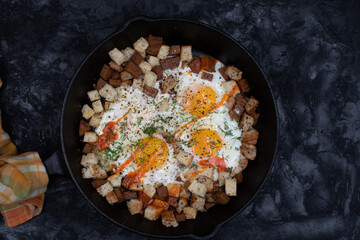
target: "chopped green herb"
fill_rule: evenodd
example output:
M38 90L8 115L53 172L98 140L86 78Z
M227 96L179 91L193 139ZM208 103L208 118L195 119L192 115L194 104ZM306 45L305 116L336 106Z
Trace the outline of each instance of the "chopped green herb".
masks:
M148 127L143 130L143 133L148 134L150 136L151 136L156 132L157 128L153 125L149 127Z

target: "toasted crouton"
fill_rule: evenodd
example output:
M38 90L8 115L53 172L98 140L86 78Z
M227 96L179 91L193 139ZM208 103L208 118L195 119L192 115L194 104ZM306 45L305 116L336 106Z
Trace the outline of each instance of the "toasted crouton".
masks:
M83 136L84 135L86 131L90 130L90 128L89 123L85 121L82 119L80 120L79 129L79 136Z
M193 58L192 53L192 46L190 45L186 46L182 46L181 48L180 55L180 60L183 61L191 62L192 58Z
M225 192L219 191L212 194L212 196L213 198L215 203L219 203L219 204L223 205L227 204L230 200L230 199L226 194Z
M109 204L112 205L115 203L117 203L119 201L116 194L114 194L116 193L112 191L110 192L106 195L106 199Z
M237 194L236 195L237 186L236 179L234 178L229 178L225 180L225 191L228 196L236 196Z
M257 141L259 137L259 132L255 129L250 129L247 131L243 131L242 134L241 142L244 143L251 145L256 145Z
M116 48L113 49L108 53L110 57L117 65L121 65L125 60L125 56L124 55L121 51Z
M120 87L122 84L122 80L120 79L110 79L109 82L110 85L115 88ZM122 71L125 72L127 71Z
M224 186L225 182L225 179L230 177L230 173L225 171L223 171L219 173L218 178L219 183L219 187Z
M233 110L230 110L229 112L229 116L237 121L241 120L240 119L240 115Z
M92 178L99 179L103 179L107 177L107 175L104 169L100 168L100 166L98 165L91 165L87 167L82 169L82 177L85 179Z
M130 185L129 189L133 191L142 191L143 189L143 184L141 183L134 183Z
M248 164L248 160L244 157L240 159L239 167L243 170L241 170L242 172L245 168L246 170L246 168Z
M104 184L98 188L97 187L97 192L104 197L110 192L113 191L113 188L109 182L108 182Z
M111 85L107 84L101 89L100 90L99 92L100 96L101 96L107 100L105 101L114 101L117 97L117 93L116 91Z
M190 192L197 195L201 197L205 197L205 195L207 191L207 187L203 184L200 183L196 180L194 180L190 185L188 189L189 189Z
M157 108L159 112L163 112L168 110L170 106L168 100L166 99L162 100L157 106Z
M168 193L169 196L174 197L179 197L182 186L179 184L173 184L171 183L167 185Z
M205 203L205 197L200 197L196 195L192 194L191 198L190 199L190 206L194 208L198 211L205 211L204 207Z
M97 137L96 133L91 131L86 131L84 137L83 142L95 142L97 141Z
M254 121L253 117L249 115L244 112L241 117L239 123L239 127L242 128L242 131L246 131L253 125Z
M147 208L145 210L144 214L144 218L145 218L151 221L154 221L158 219L162 211L162 209L155 208L151 206L147 206Z
M173 56L181 54L180 53L180 45L172 45L171 47L170 45L169 56Z
M225 71L226 75L228 75L232 80L239 81L241 78L242 80L242 71L241 71L237 68L234 66L230 65L229 67L228 65Z
M166 59L169 53L170 47L166 45L162 45L159 50L158 55L157 53L157 58L162 59Z
M210 179L212 179L214 170L214 167L212 166L201 166L199 170L198 168L198 171L200 176L204 176Z
M133 82L132 87L135 89L139 89L141 92L143 89L143 80L141 79L134 79Z
M228 99L225 103L224 105L230 110L232 110L233 107L235 103L235 98L232 96L229 98Z
M180 61L180 57L178 56L176 57L175 57L163 59L160 60L160 64L162 69L165 70L169 69L173 69L179 66Z
M152 56L149 56L147 61L152 67L159 66L160 64L160 59L156 57Z
M160 89L161 87L161 91L164 95L164 93L167 93L175 87L177 83L176 79L171 75L169 76L164 80L163 81L161 84Z
M145 84L150 87L154 87L156 83L157 79L157 75L154 72L150 71L148 73L147 71L144 77L144 84Z
M99 113L103 112L104 109L102 104L101 100L96 100L98 101L94 101L92 104L92 108L93 107L95 113Z
M133 44L134 49L140 53L145 53L145 50L148 48L149 44L145 38L141 37Z
M106 64L104 64L102 69L100 73L100 77L105 80L111 79L110 78L112 75L114 71L112 68L111 68Z
M185 207L184 210L183 209L186 219L196 219L197 211L195 208L191 207Z
M94 153L88 153L90 154L83 155L80 163L83 167L89 167L87 166L98 164L99 160L98 159Z
M99 127L103 114L104 113L99 113L94 115L93 115L90 120L89 123L90 126L95 128Z
M246 102L245 108L248 113L248 114L252 115L250 114L254 113L259 103L259 101L258 100L251 96L247 103Z
M131 61L127 62L127 63L125 67L125 70L130 73L133 77L134 78L139 78L141 74L142 71L140 67L133 62Z
M255 146L254 145L250 145L244 144L240 146L240 150L244 157L248 159L249 160L254 160L256 157L256 151L257 151Z
M248 80L242 79L238 82L238 84L240 89L242 93L245 93L249 91L250 89L250 87L247 81Z
M182 212L184 208L188 205L188 200L186 198L180 197L180 198L177 205L176 209L178 213Z
M153 98L155 98L156 97L158 93L158 89L151 87L148 86L144 84L143 87L143 93L144 93L149 96Z
M162 220L162 224L167 227L177 227L178 225L178 223L175 218L173 211L169 210L165 211L164 210L161 214Z
M109 66L113 69L118 72L120 72L124 69L123 68L122 66L115 63L114 61L110 61L109 64ZM125 60L125 55L124 58Z
M144 59L142 55L137 51L135 51L131 58L131 62L132 61L137 65L139 65Z
M127 202L127 206L132 216L133 215L134 215L142 212L143 204L140 200L135 199L131 199L131 200Z
M120 75L121 81L127 81L132 79L133 78L131 74L130 73L126 71L122 71Z
M94 111L89 105L85 104L82 108L81 113L82 111L82 116L86 119L90 119L95 113Z
M130 60L130 59L135 52L135 50L130 47L128 47L120 51L122 52L124 56L124 60L126 61Z
M194 166L189 169L184 173L184 177L190 181L192 181L196 179L198 176L197 167L196 165Z
M235 81L231 80L232 81L228 81L224 82L223 87L226 92L226 93L230 93L233 89L237 87L237 83ZM239 90L236 91L239 92Z
M189 153L186 152L182 150L177 154L176 159L178 161L182 164L186 166L189 166L193 159L193 156Z
M156 190L156 191L160 198L164 198L168 197L168 191L166 186L160 186L162 187L158 187Z
M87 93L87 94L90 99L90 101L95 101L100 99L100 96L97 90L96 89L88 92Z
M143 188L144 193L151 198L153 197L156 192L156 190L153 185L149 184L145 184Z
M149 62L143 61L139 64L139 66L143 74L147 74L146 73L151 71L152 67L151 64L147 63Z
M234 176L236 180L236 182L237 184L242 182L243 180L243 176L242 172L237 173L235 176Z
M157 55L162 44L162 37L152 36L154 35L149 35L148 40L147 40L149 44L148 48L146 50L147 53L153 55Z
M201 57L201 68L206 71L209 72L215 72L215 70L216 60L210 57L206 56L207 57Z
M121 185L122 180L122 176L119 174L111 176L108 178L110 183L113 187L120 187Z
M92 186L96 189L105 184L107 181L106 179L96 179L91 182Z
M205 185L207 189L207 192L209 192L213 191L213 181L209 178L205 176L198 176L200 177L196 180L200 183Z

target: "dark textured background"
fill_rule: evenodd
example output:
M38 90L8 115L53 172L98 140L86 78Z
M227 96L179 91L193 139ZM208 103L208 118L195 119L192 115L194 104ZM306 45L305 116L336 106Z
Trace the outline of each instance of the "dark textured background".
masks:
M278 153L268 181L254 201L240 214L223 227L215 239L234 239L240 237L246 239L360 239L360 174L360 96L360 8L359 1L307 1L303 2L269 1L191 1L184 0L152 1L89 1L73 0L9 1L2 0L0 4L0 72L4 85L0 91L0 106L2 111L4 126L21 152L38 150L51 175L43 213L29 222L10 230L0 221L0 239L95 239L142 238L140 236L116 226L96 212L79 193L65 171L61 169L57 154L48 159L57 148L61 105L69 82L76 68L90 51L103 39L118 29L130 17L140 15L155 17L170 17L190 19L206 23L229 34L245 46L259 62L268 77L276 98L280 120L280 133Z

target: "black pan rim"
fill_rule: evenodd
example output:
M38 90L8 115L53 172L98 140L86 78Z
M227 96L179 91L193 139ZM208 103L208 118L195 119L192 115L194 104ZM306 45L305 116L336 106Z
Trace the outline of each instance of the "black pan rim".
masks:
M272 172L276 155L277 155L279 130L279 120L278 109L272 89L266 76L257 61L244 46L235 39L226 33L207 24L186 19L178 18L153 18L146 16L136 16L126 21L121 27L121 28L110 35L98 44L86 57L77 68L77 69L72 78L67 89L62 106L60 124L60 135L62 155L72 180L82 195L90 204L94 208L102 215L117 225L132 232L143 235L143 236L161 238L181 238L204 239L208 239L214 237L226 223L242 212L255 198L264 186ZM150 22L169 21L179 21L186 22L203 26L217 32L231 40L237 45L244 50L244 51L252 60L260 71L264 78L269 89L274 106L275 111L276 129L275 134L276 132L275 140L276 138L274 153L271 160L271 164L260 186L248 202L244 205L242 209L236 212L230 217L224 221L218 224L214 230L209 235L200 237L193 234L188 234L172 236L161 235L145 233L128 227L114 220L99 209L86 195L78 184L72 171L71 170L67 157L65 153L64 137L63 133L65 108L68 100L69 93L74 81L80 70L93 53L106 42L118 34L122 33L129 25L136 21L146 21Z

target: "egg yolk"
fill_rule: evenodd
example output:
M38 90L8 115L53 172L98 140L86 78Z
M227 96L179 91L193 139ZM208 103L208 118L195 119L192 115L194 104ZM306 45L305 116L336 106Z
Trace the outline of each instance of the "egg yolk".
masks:
M192 134L191 139L192 147L192 151L197 155L201 157L210 157L216 155L217 151L223 146L222 141L218 134L214 131L209 129L200 129L202 130L198 130Z
M198 86L196 87L188 90L183 99L184 109L185 110L187 111L192 115L196 117L204 117L214 109L216 105L216 95L213 89L209 87L203 86Z
M147 171L161 167L164 164L168 157L168 148L166 142L158 138L154 137L148 137L143 139L142 139L139 144L137 149L134 154L135 160L142 170Z

